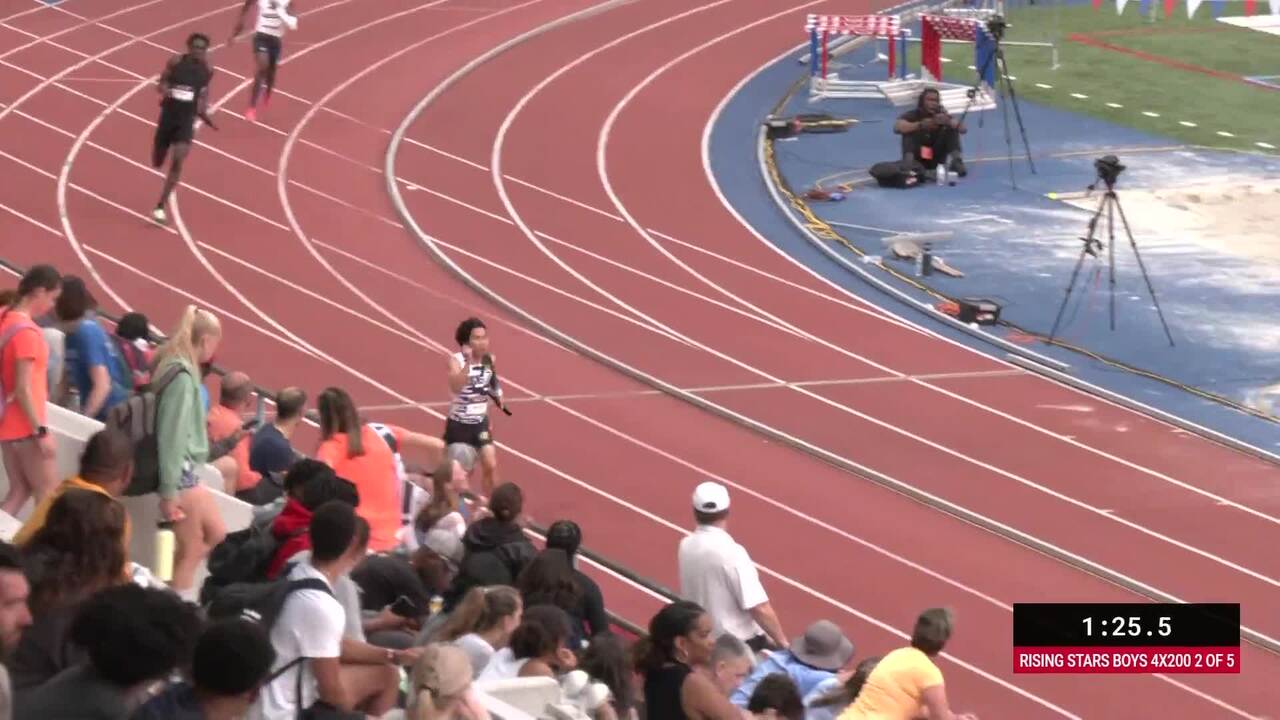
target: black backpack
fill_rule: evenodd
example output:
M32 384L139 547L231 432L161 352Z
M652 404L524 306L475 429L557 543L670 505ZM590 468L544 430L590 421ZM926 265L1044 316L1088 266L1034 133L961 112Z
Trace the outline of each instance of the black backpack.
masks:
M272 522L252 523L248 528L230 533L211 552L207 560L208 576L201 590L201 603L207 605L225 588L237 584L266 582L270 564L283 543L271 531ZM308 531L304 528L290 535L288 539Z
M225 587L216 593L206 610L207 617L212 621L241 618L254 622L269 630L277 620L288 597L297 590L319 590L333 596L328 584L319 578L305 578L297 580L282 578L274 581L236 583Z
M923 166L914 161L909 162L901 161L888 161L874 164L869 170L869 174L874 178L881 187L904 188L909 188L920 184L923 178Z

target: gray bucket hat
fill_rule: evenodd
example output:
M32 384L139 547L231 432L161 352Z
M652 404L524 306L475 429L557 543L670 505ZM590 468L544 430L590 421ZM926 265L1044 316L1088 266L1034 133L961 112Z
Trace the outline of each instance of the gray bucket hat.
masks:
M834 672L844 667L854 656L854 645L843 633L838 626L828 620L821 620L810 625L803 635L792 640L790 650L793 655L803 662L813 667Z

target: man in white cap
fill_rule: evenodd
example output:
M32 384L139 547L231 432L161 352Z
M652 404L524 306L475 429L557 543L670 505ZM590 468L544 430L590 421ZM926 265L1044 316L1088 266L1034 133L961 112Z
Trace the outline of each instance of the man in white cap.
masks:
M769 648L784 649L790 646L780 622L760 581L756 567L745 549L733 540L726 530L730 501L727 489L719 483L703 482L693 492L693 507L697 529L680 543L678 557L682 597L702 606L714 620L716 636L727 633L739 638L757 653Z

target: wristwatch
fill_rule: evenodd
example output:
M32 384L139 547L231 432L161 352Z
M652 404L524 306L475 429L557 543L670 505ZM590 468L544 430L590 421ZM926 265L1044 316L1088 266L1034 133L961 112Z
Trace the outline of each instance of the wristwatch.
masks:
M43 425L36 428L35 436L38 438L42 438L48 435L48 427Z

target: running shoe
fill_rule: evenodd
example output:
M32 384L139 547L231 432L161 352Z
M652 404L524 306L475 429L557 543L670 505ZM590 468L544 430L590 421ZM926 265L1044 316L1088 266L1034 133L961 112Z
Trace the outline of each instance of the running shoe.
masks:
M256 122L256 108L251 106L245 112L245 119L250 122Z
M167 214L163 207L158 206L152 210L151 215L154 221L160 224L167 224Z

